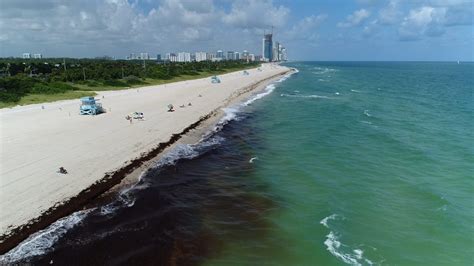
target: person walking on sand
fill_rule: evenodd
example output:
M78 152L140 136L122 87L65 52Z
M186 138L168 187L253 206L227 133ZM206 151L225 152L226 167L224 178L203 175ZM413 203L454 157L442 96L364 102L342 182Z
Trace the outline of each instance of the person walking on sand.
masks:
M127 120L129 120L130 124L132 124L133 120L132 122L132 117L129 115L128 115L124 118Z

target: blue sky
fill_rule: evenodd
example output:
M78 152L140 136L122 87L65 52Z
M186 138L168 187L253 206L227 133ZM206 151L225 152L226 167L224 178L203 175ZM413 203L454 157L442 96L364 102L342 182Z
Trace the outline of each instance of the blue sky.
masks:
M0 5L0 56L19 56L24 52L39 53L53 57L91 57L107 55L123 58L131 53L147 52L151 54L185 51L246 50L261 55L261 39L263 31L274 27L274 38L287 47L289 58L293 60L425 60L448 61L457 60L474 61L474 0L272 0L91 0L87 1L73 0L1 0Z

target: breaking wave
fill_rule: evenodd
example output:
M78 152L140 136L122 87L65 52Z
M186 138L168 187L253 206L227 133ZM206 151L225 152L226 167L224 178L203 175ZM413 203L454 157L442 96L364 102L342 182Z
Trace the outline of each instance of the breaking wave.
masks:
M327 235L324 244L329 252L336 257L341 260L345 263L351 265L360 266L364 264L369 265L373 265L373 262L363 256L364 252L363 250L358 248L351 250L349 246L342 243L338 234L331 230ZM345 218L333 213L332 215L326 217L320 221L320 224L324 225L326 228L331 229L330 221Z
M6 265L14 263L21 260L26 260L32 257L42 255L49 251L52 247L67 231L81 223L81 222L93 209L89 209L87 210L79 211L56 221L45 229L31 235L25 240L17 246L5 254L0 257L0 265L6 264Z
M334 99L332 98L327 96L315 95L317 94L312 95L308 95L292 94L286 94L284 93L279 95L282 97L286 97L301 98L315 98L330 99Z
M325 67L327 68L317 67L312 68L315 70L317 70L312 72L313 74L320 75L333 72L337 72L339 70L330 68Z

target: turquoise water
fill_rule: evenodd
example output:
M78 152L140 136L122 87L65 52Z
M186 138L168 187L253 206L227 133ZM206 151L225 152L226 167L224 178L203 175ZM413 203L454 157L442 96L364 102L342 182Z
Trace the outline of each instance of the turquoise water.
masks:
M179 145L141 178L137 185L121 192L114 202L65 217L23 243L2 258L6 262L39 264L80 265L122 264L127 265L474 265L474 63L401 63L309 62L287 64L298 69L298 73L267 87L265 92L255 95L246 103L225 110L227 114L215 131L197 145Z
M261 238L229 240L222 254L208 261L209 265L341 265L345 264L420 265L474 265L474 97L474 64L436 63L324 63L308 62L287 64L300 72L276 86L274 92L246 109L252 116L240 122L239 126L254 133L259 144L252 147L249 153L258 158L254 162L255 171L244 177L262 182L267 188L265 192L278 205L261 216L272 225Z

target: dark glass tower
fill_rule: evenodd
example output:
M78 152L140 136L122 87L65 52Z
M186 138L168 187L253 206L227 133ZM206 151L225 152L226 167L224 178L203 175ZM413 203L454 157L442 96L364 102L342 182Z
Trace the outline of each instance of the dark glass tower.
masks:
M263 40L263 55L264 59L268 61L272 61L273 57L273 47L272 34L265 34Z

